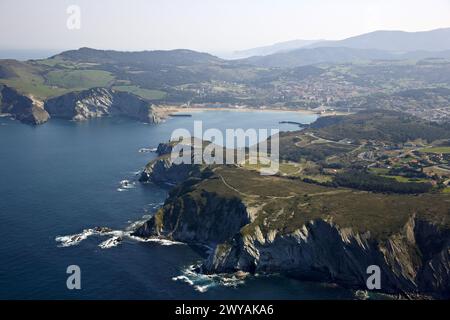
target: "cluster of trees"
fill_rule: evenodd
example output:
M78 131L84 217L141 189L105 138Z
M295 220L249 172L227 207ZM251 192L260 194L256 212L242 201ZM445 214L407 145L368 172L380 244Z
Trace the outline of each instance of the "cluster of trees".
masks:
M324 161L328 157L335 155L339 155L350 151L355 147L347 145L334 143L311 144L303 147L300 147L295 144L294 138L291 138L289 142L280 135L280 157L282 160L298 162L300 159L304 159L317 162Z
M346 138L357 141L362 140L367 140L388 141L394 143L402 143L420 138L431 142L440 139L450 138L450 130L449 125L432 123L400 112L383 110L367 110L356 114L344 117L329 117L329 119L320 120L311 126L319 136L333 140L338 140Z
M432 185L428 183L404 182L399 182L392 178L383 177L360 170L352 170L344 172L338 174L334 177L333 184L337 186L348 187L356 189L377 192L379 192L409 194L413 194L429 192L432 188Z
M422 178L426 178L427 176L425 173L420 170L404 167L398 167L390 169L389 174L392 175L397 175L406 177L411 178L415 178L419 179Z

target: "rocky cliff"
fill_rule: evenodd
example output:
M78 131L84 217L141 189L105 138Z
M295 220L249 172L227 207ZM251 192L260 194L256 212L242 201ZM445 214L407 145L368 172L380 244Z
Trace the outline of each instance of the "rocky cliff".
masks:
M157 236L190 243L200 243L210 245L220 243L229 239L250 221L243 203L237 198L223 198L214 193L208 192L202 192L201 197L202 201L198 201L195 195L191 194L182 194L186 191L182 189L177 189L171 193L173 201L169 203L147 222L142 226L136 230L135 235L143 237Z
M203 265L204 272L233 272L240 270L251 272L281 272L299 278L333 282L346 286L361 289L366 289L367 267L371 265L379 266L381 270L381 291L393 294L403 293L448 296L450 292L450 261L449 257L450 239L449 229L441 230L435 225L412 216L400 233L393 235L383 242L368 234L355 233L351 228L343 228L327 220L318 219L310 221L290 234L280 234L275 230L264 232L257 228L254 233L243 235L239 233L230 240L216 247L215 251Z
M77 92L73 92L54 98L47 100L45 104L45 108L52 117L70 119L78 121L108 116L123 116L145 122L153 123L157 123L161 120L153 110L152 106L145 100L133 94L104 88L95 88Z
M381 291L386 293L408 295L423 294L438 297L450 297L450 252L449 199L442 195L406 196L392 196L308 186L299 182L285 181L280 178L262 177L234 168L215 168L190 177L172 190L164 205L154 216L135 231L135 235L143 237L160 237L191 243L202 243L215 249L200 269L205 273L227 273L242 271L253 273L262 272L280 272L295 278L331 282L357 289L366 289L367 267L375 264L381 268ZM174 170L171 166L164 166L167 171ZM162 177L163 166L157 177ZM252 188L257 192L251 194ZM367 208L375 208L371 212Z
M199 176L204 166L203 165L187 164L182 163L180 164L174 164L171 160L171 153L174 146L178 142L169 142L167 143L160 143L157 148L156 151L159 157L148 163L142 172L139 181L142 182L152 182L156 184L173 186L183 182L190 177ZM191 163L194 163L194 148L190 145L187 147L191 148Z
M148 182L150 181L156 184L165 185L176 185L181 182L188 178L196 168L194 166L182 164L176 165L171 162L170 157L162 156L149 163L144 169L141 173L139 180L141 182Z
M14 89L4 85L0 85L0 113L5 113L10 114L16 119L29 124L35 124L35 125L44 123L49 120L49 115L45 109L44 110L43 102L36 99L32 97L28 97L19 93Z

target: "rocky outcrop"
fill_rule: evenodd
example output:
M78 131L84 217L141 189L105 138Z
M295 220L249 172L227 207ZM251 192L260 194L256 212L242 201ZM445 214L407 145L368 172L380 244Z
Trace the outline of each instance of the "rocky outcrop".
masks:
M394 294L400 293L436 295L447 298L450 294L450 234L448 230L442 230L430 223L411 217L401 233L393 235L387 241L379 241L371 237L370 233L358 234L347 228L342 228L328 221L320 220L313 220L291 234L283 235L274 230L263 233L258 227L254 233L243 235L239 232L230 240L218 246L202 267L205 272L233 272L237 270L253 272L281 272L297 278L334 282L349 287L366 289L367 267L375 264L381 268L381 291Z
M156 159L148 164L141 173L139 180L141 182L152 182L156 184L165 185L176 185L181 182L187 179L193 172L198 170L197 166L186 164L173 164L168 156L164 156Z
M143 171L141 173L139 180L141 182L152 182L156 184L173 186L178 184L193 176L197 176L201 173L202 165L180 163L182 164L176 164L171 161L171 154L174 144L175 143L170 142L168 143L160 143L157 148L156 152L159 156L159 157L147 164ZM191 163L193 163L194 151L191 149L192 154Z
M190 243L200 243L213 246L229 239L250 221L244 205L238 198L223 198L214 193L207 192L188 194L178 197L179 190L174 190L165 205L157 214L135 231L134 235L144 237L150 237L155 236Z
M73 92L54 98L47 100L45 104L45 108L52 117L70 119L78 121L108 116L123 116L145 122L154 123L158 123L161 119L153 111L153 107L145 100L133 94L104 88L95 88L77 92Z
M49 115L45 109L44 110L43 102L36 99L32 97L28 97L19 93L14 89L4 85L0 85L0 113L8 113L16 119L25 123L30 124L36 125L44 123L49 120Z
M156 237L191 243L202 243L214 249L199 270L205 273L233 273L239 271L254 273L281 273L295 278L337 283L344 286L356 289L366 289L367 268L373 264L381 269L381 292L411 296L425 295L439 297L450 297L450 230L447 226L433 223L413 213L404 225L400 225L398 230L386 237L375 237L370 231L356 232L350 227L338 225L329 218L314 218L288 231L281 225L277 228L266 223L266 219L276 219L281 216L276 213L263 219L259 218L254 206L235 192L216 192L217 184L212 189L207 181L220 181L212 170L206 180L204 171L199 175L191 176L172 190L163 207L148 221L136 229L134 235L142 237ZM164 174L166 179L171 167L164 167L164 160L158 160L161 166L159 174ZM260 199L257 204L261 205L264 200Z
M160 143L157 148L156 153L160 156L171 153L173 148L173 144L171 143Z

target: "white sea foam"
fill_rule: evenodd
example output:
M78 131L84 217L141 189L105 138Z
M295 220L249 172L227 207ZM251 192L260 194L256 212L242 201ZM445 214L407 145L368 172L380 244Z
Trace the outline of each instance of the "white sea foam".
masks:
M245 283L245 278L247 274L243 276L237 276L234 274L214 274L210 275L199 273L195 271L196 265L192 265L182 270L182 275L178 276L172 278L173 281L181 281L193 287L197 291L203 293L214 287L219 286L232 287L236 287Z
M138 150L141 153L145 153L156 152L157 150L157 148L142 148Z
M141 219L135 221L131 221L131 220L126 223L130 224L125 228L125 232L131 233L139 227L149 220L152 216L151 214L145 214L147 215L143 215Z
M99 244L99 247L103 249L106 249L114 247L120 244L123 240L123 238L119 236L114 236L106 240Z
M124 180L120 181L120 187L123 189L130 189L135 188L136 183L128 180Z
M194 282L187 277L183 275L181 276L177 276L172 278L173 281L182 281L192 286L194 285Z
M114 230L107 228L96 228L86 229L82 232L77 234L62 236L57 236L54 241L59 242L59 247L66 247L78 245L84 240L92 236L110 236L110 238L100 243L99 247L103 249L114 247L121 243L125 238L133 240L137 242L152 242L163 246L180 245L185 245L184 243L165 239L153 238L143 238L132 235L133 231L141 224L148 220L151 216L147 215L142 217L142 219L131 223L125 230Z
M60 242L60 247L67 247L77 245L81 242L86 239L90 236L96 233L93 229L86 229L82 232L77 234L64 236L59 236L55 238L56 242Z
M369 295L368 291L364 290L357 290L354 294L356 299L362 300L366 300L369 299Z
M81 233L71 235L61 236L57 236L54 240L60 243L59 247L66 247L78 245L89 237L96 235L100 236L104 236L111 235L117 237L123 237L123 231L108 229L110 228L91 228L83 230Z
M149 203L144 210L147 211L156 211L156 209L158 209L163 206L164 203L162 202L160 203Z
M195 284L194 289L197 291L201 293L203 293L207 291L208 291L208 289L213 285L206 285L202 286L198 285L196 285Z
M136 188L136 182L134 181L126 180L126 179L119 182L119 188L117 188L118 193L119 192L122 192L127 191L127 190Z
M129 235L128 236L129 238L134 240L138 242L150 242L159 244L163 246L181 245L185 245L185 243L181 242L173 241L165 239L155 238L143 238L135 236Z

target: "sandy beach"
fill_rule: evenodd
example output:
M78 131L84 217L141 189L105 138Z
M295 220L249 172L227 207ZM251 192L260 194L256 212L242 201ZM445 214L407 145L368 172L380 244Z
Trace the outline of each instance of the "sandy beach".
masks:
M294 109L276 108L253 108L245 107L241 108L213 107L191 107L169 106L156 106L155 110L160 117L165 118L169 117L173 114L190 114L198 112L213 111L222 111L245 112L278 112L304 114L316 114L321 117L327 116L342 115L347 115L350 114L346 112L334 111L330 111L323 113L319 113L313 110L300 109L292 110Z

